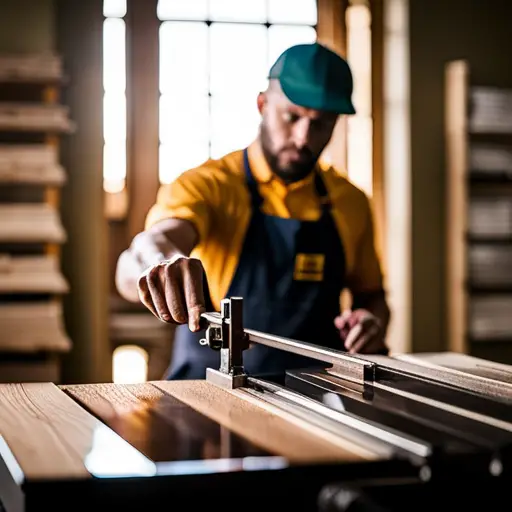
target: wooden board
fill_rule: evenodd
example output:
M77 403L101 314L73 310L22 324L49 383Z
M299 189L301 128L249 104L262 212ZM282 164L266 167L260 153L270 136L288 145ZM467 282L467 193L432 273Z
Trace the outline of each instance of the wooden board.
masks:
M0 435L17 462L24 476L28 479L90 477L83 460L90 451L94 436L94 432L99 423L95 418L79 406L55 385L50 383L30 384L0 384ZM10 454L1 453L4 461Z
M12 167L40 167L56 165L59 161L58 147L42 143L24 144L14 144L0 143L0 169Z
M66 241L66 234L56 209L44 203L15 203L11 204L0 204L0 213L0 242L7 243L62 243Z
M0 293L8 294L31 293L51 293L59 294L69 292L69 287L67 281L62 274L58 265L58 261L55 257L50 255L36 256L21 256L13 257L7 254L0 254Z
M42 131L71 132L74 128L74 124L68 117L68 109L66 106L57 104L19 103L0 102L0 130L9 131Z
M31 166L23 167L13 165L11 166L0 166L0 183L5 184L45 185L62 186L66 180L66 175L63 167L59 165L46 166L40 167Z
M41 83L60 80L63 76L63 71L62 60L60 56L47 54L5 54L0 56L0 83Z
M236 390L230 391L222 389L206 381L157 381L154 385L229 429L271 452L285 457L294 462L319 462L369 460L376 456L369 451L358 447L349 442L316 430L289 414L257 400L241 391Z
M0 183L11 184L50 185L58 186L63 185L67 179L63 168L59 163L58 150L57 146L46 144L35 143L30 145L24 144L0 144Z
M61 302L44 302L4 304L0 305L0 352L10 352L63 351L68 351L71 347L71 342L64 330L63 315Z

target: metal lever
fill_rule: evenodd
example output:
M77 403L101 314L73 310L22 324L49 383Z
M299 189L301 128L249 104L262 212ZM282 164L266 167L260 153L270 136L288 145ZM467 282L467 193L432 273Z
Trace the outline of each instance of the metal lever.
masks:
M206 379L218 385L231 389L244 386L246 382L246 376L243 364L243 351L249 348L249 339L243 328L243 298L239 297L232 297L221 301L221 320L220 325L210 325L207 329L205 339L200 340L201 345L207 345L214 350L220 350L220 366L219 370L207 368Z

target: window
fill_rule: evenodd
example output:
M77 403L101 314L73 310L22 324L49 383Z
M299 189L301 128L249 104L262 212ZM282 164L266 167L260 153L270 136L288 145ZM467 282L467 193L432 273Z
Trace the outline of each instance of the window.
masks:
M107 217L112 218L121 215L125 208L122 204L122 199L126 197L125 190L127 166L126 150L127 120L126 91L126 25L124 19L127 9L126 0L104 0L103 7L104 18L103 35L103 85L104 89L103 108L104 141L103 158L103 171L104 189L106 193L106 203Z
M148 373L148 354L143 348L136 345L125 345L116 348L113 355L112 367L113 375L113 382L117 384L127 384L142 383L147 381Z
M232 0L158 0L157 16L162 22L160 28L160 128L159 178L161 183L169 183L187 169L200 164L210 157L215 158L248 145L256 135L259 122L256 100L257 94L266 87L266 76L271 65L286 48L298 43L316 41L317 8L315 0L254 0L247 2Z

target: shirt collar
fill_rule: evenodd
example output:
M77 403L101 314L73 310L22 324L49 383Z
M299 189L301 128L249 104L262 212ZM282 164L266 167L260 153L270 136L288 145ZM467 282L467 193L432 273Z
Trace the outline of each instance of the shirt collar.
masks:
M264 155L259 139L255 139L248 148L248 154L249 162L254 178L260 183L268 183L272 182L284 190L291 191L313 183L315 173L310 173L304 180L287 185L277 176L272 172Z

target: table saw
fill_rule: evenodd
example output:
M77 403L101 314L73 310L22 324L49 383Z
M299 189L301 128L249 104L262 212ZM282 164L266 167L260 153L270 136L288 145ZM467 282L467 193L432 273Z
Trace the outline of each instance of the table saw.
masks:
M469 509L500 507L512 482L512 367L459 354L445 353L384 356L355 355L243 328L243 298L233 297L222 301L221 313L205 313L206 331L203 349L219 351L220 367L208 369L205 381L159 381L127 385L109 383L61 386L50 383L6 384L0 386L0 510L21 512L45 508L70 511L81 507L96 510L159 510L170 507L180 510L196 510L199 506L232 507L253 510L356 511L410 511L413 506ZM255 342L318 360L319 368L296 369L275 377L247 375L243 363L244 354Z

